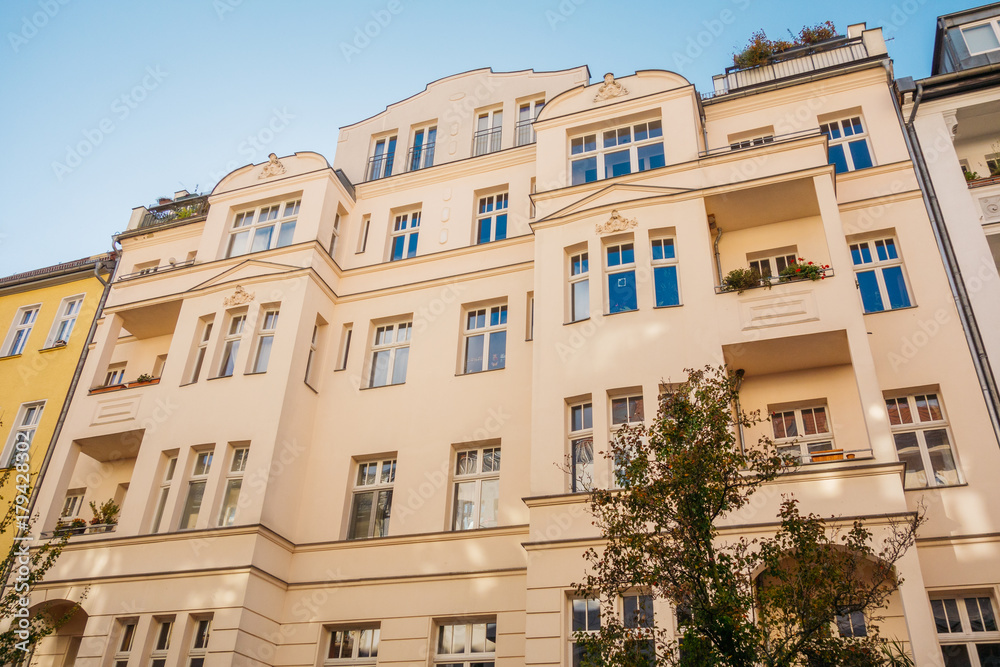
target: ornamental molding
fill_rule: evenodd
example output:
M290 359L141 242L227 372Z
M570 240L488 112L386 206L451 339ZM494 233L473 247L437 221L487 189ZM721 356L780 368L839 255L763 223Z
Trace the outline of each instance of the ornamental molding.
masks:
M979 199L980 205L984 215L984 222L990 223L1000 221L1000 195L997 196L983 197Z
M946 127L950 135L950 139L954 142L957 132L958 121L957 116L957 110L949 110L942 113Z
M238 305L246 304L254 300L256 294L246 292L242 286L243 285L238 285L232 295L224 300L224 305L228 307Z
M597 234L603 234L608 233L625 231L636 227L638 223L635 218L630 219L622 217L616 209L612 210L611 217L603 223L599 223L595 226Z
M269 162L263 166L259 175L258 179L263 179L279 175L284 174L286 170L284 166L277 157L275 153L269 154Z
M629 91L621 84L615 81L613 73L606 73L604 76L604 83L600 86L594 99L594 102L604 101L629 94Z

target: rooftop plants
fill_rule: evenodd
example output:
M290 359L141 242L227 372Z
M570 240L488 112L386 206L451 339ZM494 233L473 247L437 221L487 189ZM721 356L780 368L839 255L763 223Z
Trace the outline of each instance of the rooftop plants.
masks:
M741 69L753 67L765 64L775 55L795 47L811 45L831 39L837 36L834 24L829 20L812 26L803 26L796 37L789 31L792 41L782 40L770 40L762 29L752 33L749 41L743 48L734 54L733 59L734 66Z

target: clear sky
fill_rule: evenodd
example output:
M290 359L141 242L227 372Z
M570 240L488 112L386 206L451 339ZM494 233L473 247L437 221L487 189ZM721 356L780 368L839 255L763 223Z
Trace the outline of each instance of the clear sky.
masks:
M731 55L758 28L777 39L824 20L832 20L841 34L851 22L883 27L897 76L928 76L936 16L972 6L955 0L841 0L827 3L753 0L704 0L700 2L561 0L450 3L437 0L356 0L352 2L301 0L0 0L0 91L0 202L0 277L110 250L111 235L126 228L131 209L183 188L208 192L224 174L241 165L304 150L316 151L333 161L338 127L366 118L442 77L475 68L554 70L587 64L595 82L608 70L621 77L640 69L669 69L684 75L702 92L711 90L711 76L731 64Z

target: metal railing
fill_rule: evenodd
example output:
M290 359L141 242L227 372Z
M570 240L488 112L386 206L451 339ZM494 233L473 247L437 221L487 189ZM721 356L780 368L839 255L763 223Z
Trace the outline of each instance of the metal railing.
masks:
M792 445L778 445L778 452L790 455L799 460L800 464L805 465L849 461L868 458L872 456L871 448L846 450L832 447L833 442L821 443L832 446L827 449L814 449L808 444L819 444L817 443L806 443L809 452L802 454L798 444Z
M536 135L533 129L533 120L522 120L517 123L515 127L515 146L521 146L536 142Z
M832 40L828 43L820 44L788 50L771 58L768 63L749 68L729 67L724 74L713 77L716 89L712 95L702 95L704 99L739 89L866 59L869 55L861 37L848 40Z
M394 153L384 154L372 156L368 161L365 180L369 181L391 176L394 159Z
M724 285L715 285L715 294L736 293L753 289L771 288L775 286L797 283L806 281L817 282L817 280L811 280L807 278L795 278L783 280L780 276L770 276L761 278L756 285L746 286L739 290L735 288L730 288ZM833 268L827 268L822 271L823 275L823 279L835 276Z
M169 271L193 265L196 260L192 259L181 262L176 262L172 264L162 265L155 267L150 267L131 273L123 275L118 278L119 281L135 278L140 276Z
M421 146L414 146L409 149L407 160L407 171L414 171L432 166L434 162L435 142L426 143Z
M501 140L501 127L496 127L491 129L478 131L474 134L473 141L473 156L477 156L493 152L500 150Z
M202 197L182 200L151 208L145 215L138 225L138 230L170 223L180 220L199 218L207 215L209 207L207 197Z
M112 524L91 524L83 526L73 526L69 524L61 525L57 526L55 530L41 533L40 537L43 539L49 539L53 537L66 534L71 536L76 535L89 534L110 533L116 531L117 523Z
M770 137L764 141L747 146L737 146L735 147L731 144L705 151L699 151L699 157L706 157L721 154L726 154L738 151L755 149L763 146L767 146L797 140L808 137L819 136L822 134L818 127Z

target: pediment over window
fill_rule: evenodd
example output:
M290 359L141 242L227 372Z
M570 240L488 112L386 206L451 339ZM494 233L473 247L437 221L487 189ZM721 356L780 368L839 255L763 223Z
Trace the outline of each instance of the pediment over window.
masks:
M312 152L298 152L288 156L276 156L272 159L267 159L257 164L250 164L240 167L223 177L210 194L215 195L251 186L264 185L298 175L323 169L327 169L331 166L322 155ZM268 174L265 178L261 179L261 174ZM279 164L283 170L273 165Z
M235 287L239 283L263 277L279 277L283 274L301 270L302 267L256 260L245 261L218 274L194 287L190 291L198 291L218 285L231 284Z
M612 78L610 83L603 78L589 85L576 87L559 94L544 107L536 122L541 124L547 120L580 112L626 100L633 100L657 93L693 86L683 76L664 70L641 70L632 75Z

